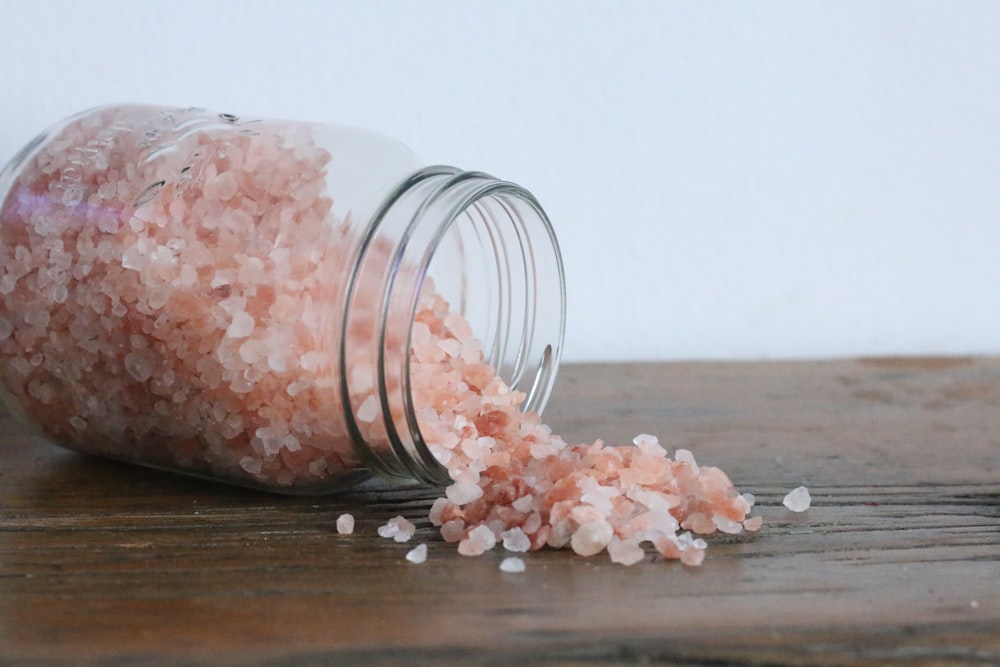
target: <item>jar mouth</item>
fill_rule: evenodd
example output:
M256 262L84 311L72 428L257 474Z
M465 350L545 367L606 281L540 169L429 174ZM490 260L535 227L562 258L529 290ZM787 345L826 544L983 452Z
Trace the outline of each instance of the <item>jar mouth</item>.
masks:
M447 472L430 450L420 430L410 380L413 325L421 292L431 286L471 325L474 336L482 345L483 359L509 387L526 395L522 410L542 412L551 392L562 353L566 304L564 271L557 240L549 219L535 197L521 187L478 172L465 172L449 167L431 167L416 173L395 191L375 220L369 233L396 226L401 233L387 271L376 343L378 349L377 380L388 446L367 463L381 472L438 486L451 483ZM350 408L350 387L345 379L344 408ZM354 409L346 409L349 425L354 433Z

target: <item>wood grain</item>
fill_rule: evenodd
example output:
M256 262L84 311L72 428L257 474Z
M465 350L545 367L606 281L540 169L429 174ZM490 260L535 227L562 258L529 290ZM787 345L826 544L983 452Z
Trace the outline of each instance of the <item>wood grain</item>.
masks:
M725 468L741 490L755 493L766 526L753 538L713 538L704 566L693 569L652 557L629 569L552 550L528 555L524 574L500 573L501 551L467 559L439 539L424 519L433 491L378 489L351 495L306 498L273 496L72 454L46 444L0 412L0 664L200 665L491 664L1000 665L1000 359L947 358L748 363L611 364L564 367L546 418L568 440L628 440L637 432L655 432L670 447L689 447L701 461ZM417 522L430 554L423 566L404 561L409 547L376 537L376 526L400 513ZM797 515L780 506L783 494L801 483L810 487L814 507ZM355 536L337 536L333 522L345 510L359 518Z

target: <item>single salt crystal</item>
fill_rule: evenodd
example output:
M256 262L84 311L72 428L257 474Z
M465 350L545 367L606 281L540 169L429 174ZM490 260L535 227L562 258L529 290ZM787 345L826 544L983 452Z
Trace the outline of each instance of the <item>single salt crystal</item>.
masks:
M699 473L699 468L695 461L695 459L692 452L686 449L678 449L675 454L675 461L680 462L687 463L691 468L692 473L696 475Z
M412 537L415 531L415 526L405 518L401 516L397 516L388 520L387 523L377 529L379 536L386 538L391 538L398 542L406 542Z
M515 527L500 533L504 548L508 551L515 552L524 552L528 551L531 545L530 539L520 527Z
M260 474L262 467L262 460L253 456L245 456L240 459L239 463L242 469L251 474L255 475Z
M232 338L244 338L248 336L252 333L256 323L253 317L245 311L239 311L233 315L232 321L226 331L226 336Z
M4 340L12 335L14 328L12 324L6 319L0 316L0 341Z
M336 521L336 529L339 535L349 535L353 533L355 525L355 519L350 513L345 513L340 515L339 515Z
M506 573L521 573L525 571L526 567L523 559L519 557L507 557L502 560L499 566L500 570Z
M712 520L715 525L721 532L729 534L737 534L743 531L743 527L742 523L720 515L713 515Z
M531 511L533 509L534 501L533 496L529 494L516 499L512 502L511 506L517 511L526 513Z
M127 371L137 382L145 382L151 377L153 369L153 365L146 357L134 352L129 352L124 359L124 364Z
M645 556L645 552L639 544L637 540L633 539L624 540L613 538L606 548L612 562L628 566L635 564L643 560Z
M666 450L660 445L657 436L646 434L638 434L633 440L633 444L639 448L644 454L662 457L666 455Z
M427 545L422 543L410 550L406 555L406 560L415 564L420 564L426 561L427 555Z
M465 524L463 520L455 518L443 523L440 528L441 537L447 542L458 542L464 538L465 534Z
M758 516L748 518L743 521L743 526L745 530L750 532L754 532L760 529L763 523L763 517Z
M575 553L584 556L589 556L599 553L607 546L614 534L614 528L605 520L596 520L583 523L573 534L570 541L571 547Z
M356 416L359 421L367 423L373 422L377 416L379 411L378 402L375 395L369 395L361 404L358 409Z
M804 486L799 486L787 494L783 500L783 505L790 510L794 512L803 512L810 508L811 501L811 497L808 489Z
M470 531L466 537L459 544L458 550L461 555L472 556L477 556L493 548L496 544L496 537L490 528L484 525L480 525Z
M478 484L468 481L463 480L449 486L445 492L448 499L452 502L459 505L464 505L477 499L483 495L483 490Z

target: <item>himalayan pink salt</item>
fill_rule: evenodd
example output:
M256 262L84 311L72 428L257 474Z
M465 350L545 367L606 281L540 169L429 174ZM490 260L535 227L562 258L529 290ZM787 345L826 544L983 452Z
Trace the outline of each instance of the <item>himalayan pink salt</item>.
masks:
M355 524L355 520L354 516L348 513L342 513L336 520L336 529L339 535L349 535L354 532Z
M783 500L783 505L790 510L794 512L803 512L809 509L811 502L811 496L806 486L800 486L787 493Z
M479 525L467 533L465 538L460 541L458 549L460 554L468 556L478 556L493 548L496 543L496 538L491 529L484 525Z
M531 540L521 527L516 527L503 531L500 535L504 549L513 552L525 552L529 550L531 546Z
M617 538L612 538L607 547L608 553L612 562L628 566L635 564L641 561L645 558L645 552L637 539L633 538L625 540Z
M604 550L614 535L614 528L605 520L596 519L584 523L578 526L572 534L570 542L573 551L582 556L591 556Z
M494 547L497 534L506 546L568 548L583 556L607 551L614 562L629 564L643 560L647 543L664 557L695 566L703 561L707 544L687 531L737 534L761 528L760 517L748 518L754 497L738 493L725 473L712 466L698 465L691 450L678 449L673 461L655 436L641 433L630 446L608 446L599 440L591 444L569 445L542 423L537 414L520 410L524 395L510 389L477 356L412 354L411 383L421 431L432 452L446 454L437 458L454 481L433 505L429 518L447 541L458 541L460 554L476 555ZM458 342L467 333L456 318L446 315L448 305L431 295L424 295L418 317L435 337ZM465 376L469 365L476 365L475 382L456 385L452 378ZM492 438L484 448L477 444L484 434Z
M426 561L427 555L427 544L421 543L409 551L407 553L405 557L408 562L416 564L420 564Z
M142 107L116 107L92 112L70 123L26 163L0 209L0 384L52 438L82 451L180 469L268 488L306 488L360 467L342 408L341 379L348 379L357 428L374 449L388 446L381 415L385 404L393 417L403 412L398 397L380 397L370 322L352 322L344 334L347 359L331 348L325 304L342 298L353 242L346 211L337 212L327 192L327 167L333 157L298 128L262 121L245 133L239 126L191 111L154 112ZM508 386L488 363L470 325L427 281L410 328L409 385L422 440L453 481L431 509L430 520L463 555L480 555L501 541L512 549L570 548L585 556L607 551L618 562L632 561L646 543L662 555L692 565L702 562L706 545L680 529L706 534L759 529L759 519L748 517L752 504L717 467L698 465L691 451L678 448L672 460L654 435L641 434L628 446L567 443L523 406L526 396ZM119 127L142 128L176 149L150 161L156 142L119 141L112 133ZM412 524L399 516L380 528L378 533L404 542L414 535ZM384 384L397 386L402 359L390 358L382 365ZM383 304L374 290L360 290L358 309L373 312ZM371 267L380 273L391 259L390 249L374 246ZM77 147L88 152L84 165L72 154Z
M509 573L523 573L526 568L524 560L519 557L506 557L500 563L499 568L502 572Z
M401 516L397 516L388 520L386 524L381 526L376 530L379 536L385 538L391 538L398 542L406 542L415 534L415 527L413 523Z

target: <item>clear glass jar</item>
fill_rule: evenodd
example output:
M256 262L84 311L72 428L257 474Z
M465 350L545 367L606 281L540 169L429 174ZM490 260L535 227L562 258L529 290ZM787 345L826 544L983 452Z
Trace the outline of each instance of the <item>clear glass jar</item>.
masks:
M555 236L545 213L530 192L485 174L422 164L403 144L372 132L338 126L246 118L200 110L121 105L93 109L64 121L33 140L0 172L0 395L10 410L56 443L84 452L256 487L295 493L324 493L349 487L377 472L400 480L444 485L448 477L420 433L410 382L411 348L428 298L467 319L488 363L507 384L526 393L525 409L542 410L554 381L562 344L565 304L563 269Z

